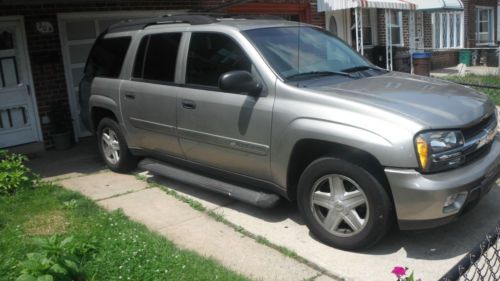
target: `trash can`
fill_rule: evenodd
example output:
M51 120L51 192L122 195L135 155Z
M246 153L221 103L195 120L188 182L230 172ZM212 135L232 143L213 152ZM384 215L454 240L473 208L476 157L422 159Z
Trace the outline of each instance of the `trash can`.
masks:
M413 56L414 74L419 75L426 76L430 76L431 66L431 60L432 54L427 52L421 52L419 53L414 53Z
M468 50L463 50L459 51L459 63L461 64L465 64L466 66L470 66L471 64L472 52Z

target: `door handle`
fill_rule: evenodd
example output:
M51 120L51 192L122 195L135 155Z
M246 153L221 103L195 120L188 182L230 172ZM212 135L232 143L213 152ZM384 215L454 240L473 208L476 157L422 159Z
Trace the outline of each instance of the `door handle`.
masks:
M134 95L130 93L127 93L124 95L126 99L134 100L135 99L135 95Z
M183 108L188 109L195 109L196 107L196 103L194 101L190 100L182 100L182 104Z

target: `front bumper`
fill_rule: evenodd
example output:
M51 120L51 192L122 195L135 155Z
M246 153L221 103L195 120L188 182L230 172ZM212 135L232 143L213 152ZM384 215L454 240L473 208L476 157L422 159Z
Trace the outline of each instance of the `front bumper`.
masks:
M385 172L391 188L400 230L432 228L451 222L470 207L479 201L484 195L488 193L500 175L500 140L498 134L491 146L490 151L483 157L462 167L452 170L434 174L423 174L411 169L404 169L386 168ZM464 203L460 209L450 213L444 213L444 204L448 197L464 191L468 192Z

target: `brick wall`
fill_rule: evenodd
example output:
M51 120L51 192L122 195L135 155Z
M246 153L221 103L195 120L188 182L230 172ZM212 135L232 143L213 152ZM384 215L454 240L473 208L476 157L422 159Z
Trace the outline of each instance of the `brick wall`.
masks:
M68 99L61 48L57 23L57 13L100 11L150 10L161 9L167 10L176 9L188 9L199 6L199 1L172 1L151 0L147 1L114 1L83 3L83 2L72 3L19 5L10 5L0 4L0 16L24 15L25 29L35 91L37 99L39 114L43 116L48 114L50 109L51 104L57 101L62 101L69 109ZM50 34L40 34L36 29L36 21L48 21L54 25L54 32ZM42 125L42 129L46 146L50 146L51 142L50 137L53 128L49 125Z
M458 50L451 50L447 51L436 51L432 53L431 66L432 69L440 69L448 67L455 66L458 64Z
M48 114L52 104L57 101L62 101L69 109L68 98L61 47L59 39L59 29L57 25L57 14L75 12L110 11L157 10L193 9L197 10L212 7L227 2L227 0L150 0L146 1L134 0L112 0L108 1L92 1L71 3L70 1L53 4L45 4L41 1L35 4L7 4L0 2L0 16L24 15L28 49L38 106L40 118ZM293 3L310 5L311 22L317 25L324 26L324 13L317 13L316 0L266 0L249 1L249 2L287 4ZM54 32L50 34L41 34L35 29L38 21L49 21L54 27ZM53 129L50 124L42 125L43 133L46 147L51 145L50 135Z

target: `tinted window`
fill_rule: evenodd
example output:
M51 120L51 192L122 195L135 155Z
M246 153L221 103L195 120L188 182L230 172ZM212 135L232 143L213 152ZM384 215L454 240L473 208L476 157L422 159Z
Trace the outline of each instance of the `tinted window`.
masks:
M92 77L96 76L100 77L117 78L120 73L126 53L130 44L131 38L129 37L117 37L119 38L98 39L95 44L89 56L85 70L85 74Z
M212 33L193 33L191 39L187 63L186 76L186 83L209 86L218 86L218 80L221 75L227 72L235 70L242 70L251 71L251 63L241 48L230 38L224 35Z
M133 76L137 78L142 78L146 80L151 80L167 82L173 82L174 80L177 55L181 37L181 33L171 33L169 34L157 34L144 37L141 42L138 51L134 67Z

